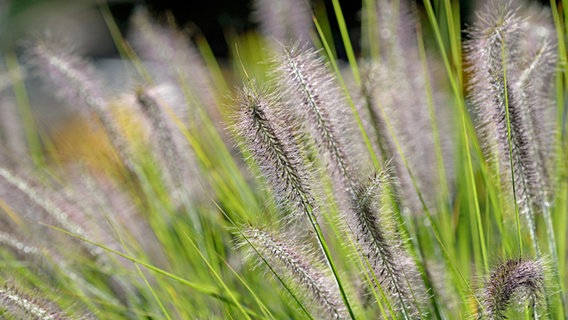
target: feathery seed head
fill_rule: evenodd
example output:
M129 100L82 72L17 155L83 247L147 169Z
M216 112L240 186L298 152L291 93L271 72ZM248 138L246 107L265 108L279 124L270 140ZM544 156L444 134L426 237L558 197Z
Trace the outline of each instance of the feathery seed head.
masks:
M173 199L179 202L183 202L189 196L193 200L204 199L205 197L200 174L198 171L198 165L190 146L183 132L183 125L180 120L167 102L168 86L162 86L154 88L138 90L136 97L138 104L141 108L142 112L149 122L152 129L152 147L155 149L158 156L164 173L173 195Z
M61 97L67 99L70 104L86 105L90 113L95 115L105 129L114 147L127 167L132 171L136 171L134 162L130 153L129 145L121 134L120 130L111 115L110 109L103 92L102 85L97 79L93 66L71 51L68 46L61 45L58 41L46 37L37 40L30 45L27 52L29 62L39 73L46 83L53 85Z
M103 86L92 65L81 58L73 52L73 48L70 44L62 43L62 40L54 37L49 34L30 43L27 49L27 62L37 71L37 75L43 78L45 82L55 89L58 95L72 105L85 105L97 113L103 112L106 104L103 92Z
M533 303L537 303L541 299L544 288L544 269L541 261L535 260L528 260L520 258L506 261L493 270L485 286L483 294L483 301L485 314L488 319L506 319L505 312L512 302L528 300Z
M203 61L190 39L188 34L176 28L171 21L167 23L160 23L153 20L147 10L138 7L132 18L132 26L129 36L133 45L137 52L144 61L154 80L161 82L173 82L184 88L186 97L190 105L199 105L209 107L215 105L215 94L209 72L205 66Z
M424 205L429 209L434 208L439 200L439 196L453 177L447 174L452 171L450 153L453 149L450 137L454 136L451 125L450 114L445 108L446 103L434 88L435 79L430 73L433 60L427 60L428 70L424 67L418 44L421 39L417 39L416 31L417 21L412 2L406 1L376 0L379 57L367 67L364 85L371 114L373 118L383 159L392 160L393 172L398 181L397 189L403 210L411 214L418 215L424 211Z
M532 14L524 19L520 16L521 10L514 5L512 1L499 1L487 5L471 32L472 39L467 43L468 57L472 73L471 98L481 117L479 129L486 153L491 160L497 163L509 194L513 186L517 200L523 213L530 212L534 206L541 207L547 200L548 171L552 132L551 120L552 105L547 95L551 86L551 75L555 61L554 42L551 31L546 29L538 18L531 18ZM531 29L539 30L536 37Z
M294 44L283 48L278 58L279 71L277 77L278 87L282 93L282 97L292 109L293 116L301 119L303 128L312 135L316 146L325 159L324 163L329 166L336 186L352 191L353 185L351 179L358 170L368 160L364 158L367 153L359 151L363 148L354 118L334 77L330 72L327 65L317 51L305 45Z
M54 202L54 197L47 195L50 193L42 191L39 186L33 184L14 174L8 169L0 167L0 192L6 192L10 198L13 197L29 199L39 211L54 219L59 225L72 232L81 235L85 234L84 228L74 223L70 219L70 215ZM25 206L29 206L30 202L25 201L22 205Z
M68 318L65 314L55 303L51 301L35 299L23 293L19 290L10 285L4 284L0 289L0 305L8 311L8 313L19 318L25 319L42 320L63 320Z
M329 319L343 319L347 317L346 311L343 305L338 291L332 279L317 268L315 263L309 259L309 254L302 249L294 245L294 241L287 240L283 241L278 239L270 233L255 228L249 227L242 231L245 238L271 267L275 268L276 272L284 274L298 286L301 294L310 297L313 301L315 305L320 311L322 317Z
M410 54L417 58L416 38L415 27L416 23L415 14L410 7L410 2L405 0L376 0L376 9L378 40L381 58L396 68L400 68L405 64L409 62L408 57Z
M431 75L426 75L419 61L409 57L406 64L400 68L396 68L386 63L380 62L371 64L366 72L366 89L369 93L368 101L376 129L383 158L391 161L393 174L397 179L397 190L403 209L411 214L419 215L423 211L423 205L418 192L422 195L426 207L430 209L436 205L442 185L450 181L447 174L451 169L452 160L450 156L452 130L448 111L443 108L443 103L430 102L425 98L427 91L425 78ZM439 146L441 159L437 158L437 150ZM445 182L440 174L443 166ZM425 94L408 94L408 92L423 93Z
M246 87L237 94L236 103L238 108L234 121L234 130L237 136L243 139L244 146L251 152L252 157L259 166L263 174L273 189L278 199L289 204L303 213L311 212L314 207L314 200L311 194L309 185L310 175L309 170L297 142L297 134L294 122L290 120L277 97L256 86L254 84Z
M399 236L391 225L392 214L387 211L392 210L387 203L386 194L389 182L388 173L382 172L373 175L370 179L361 182L357 187L352 202L352 209L346 218L350 229L357 243L362 255L367 258L379 283L374 285L380 285L387 294L393 305L397 306L398 310L411 317L420 316L420 307L425 299L425 289L414 261L402 247Z

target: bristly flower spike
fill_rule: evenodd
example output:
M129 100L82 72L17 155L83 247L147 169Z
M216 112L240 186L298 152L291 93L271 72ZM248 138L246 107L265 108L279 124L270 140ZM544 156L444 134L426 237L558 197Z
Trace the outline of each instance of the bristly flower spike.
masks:
M354 160L362 158L364 154L358 151L360 141L352 138L358 135L352 131L357 128L350 110L335 79L328 69L322 58L317 51L305 45L296 44L283 48L278 58L279 69L278 82L283 97L292 108L295 115L300 117L306 130L310 132L316 143L317 147L326 160L325 163L331 168L332 176L336 178L336 185L345 187L352 195L354 186L352 178L358 167L359 162Z
M355 196L352 201L352 208L347 219L350 230L354 236L362 255L368 260L378 282L374 285L380 285L397 309L408 317L412 318L420 316L420 308L426 298L426 291L413 259L405 251L395 231L389 228L389 218L393 219L391 209L385 200L389 182L389 175L384 172L376 174L360 183L355 190Z
M513 189L522 213L528 213L543 205L546 201L549 180L547 167L551 142L545 138L554 135L549 132L553 126L546 126L550 121L551 104L546 96L549 92L555 60L555 41L552 37L551 27L537 26L539 30L545 30L544 34L535 37L529 26L532 18L522 19L520 11L511 1L498 1L487 5L471 33L472 38L467 45L470 68L473 74L472 99L481 117L480 134L489 157L498 164L501 175L505 176L506 187ZM509 184L512 178L514 183Z
M94 113L105 129L112 144L126 166L132 171L136 171L134 162L130 154L128 145L111 115L112 114L103 92L103 86L96 75L94 67L71 50L69 45L63 45L58 41L47 36L33 42L28 49L29 63L36 69L45 82L58 90L58 95L67 100L70 104L79 105L85 105L90 113Z
M296 141L295 130L292 126L293 122L288 120L286 115L280 108L278 98L253 84L244 88L238 95L236 101L239 109L236 113L234 129L237 135L243 139L244 146L250 150L253 158L258 164L263 174L273 188L278 199L288 203L301 212L311 215L314 208L314 199L310 192L309 180L310 174Z
M22 319L43 320L63 320L68 318L53 301L42 301L30 297L11 286L4 284L0 289L0 305L12 315Z
M347 314L342 302L341 298L337 291L333 280L319 270L313 262L309 260L309 254L300 248L294 245L293 241L282 241L269 233L255 228L247 228L242 231L245 238L271 267L276 268L277 272L287 275L300 289L300 293L311 298L323 318L330 319L343 319L347 318Z
M198 170L198 165L191 151L191 147L183 133L182 122L172 111L171 107L164 98L164 92L169 93L164 89L169 89L169 86L149 88L140 88L136 93L136 100L143 114L149 121L154 137L152 145L156 148L160 158L166 178L174 195L173 199L181 198L181 201L187 202L189 197L193 200L205 197L202 184Z
M132 29L129 36L135 49L142 59L147 62L146 66L150 71L154 81L158 83L168 81L178 84L190 105L201 105L207 107L216 106L215 93L210 74L197 50L190 40L189 35L174 27L173 23L167 24L154 21L146 9L139 8L134 11L131 23ZM185 112L190 110L179 110Z
M417 215L424 212L424 209L432 210L441 199L452 181L452 173L451 145L452 129L450 115L446 106L445 95L434 89L435 78L430 68L423 65L431 62L427 56L422 56L420 48L416 30L417 22L415 9L412 1L400 0L376 0L377 40L380 51L379 56L363 70L365 84L363 88L383 156L392 163L393 173L397 178L397 190L403 211Z
M510 304L516 300L529 300L532 304L537 304L542 297L544 290L544 269L542 263L537 260L527 260L519 258L506 261L493 270L485 286L483 293L483 302L484 312L487 319L496 320L506 319L505 313Z
M61 226L67 230L82 236L86 235L83 227L75 223L70 219L70 215L52 201L50 196L16 175L9 170L0 166L0 188L3 190L12 190L12 193L18 195L24 195L35 205L56 221ZM29 207L30 203L27 204Z
M338 274L317 219L315 203L316 201L312 194L310 185L311 179L310 171L304 159L304 155L298 145L297 128L288 110L283 109L277 97L251 84L238 93L236 101L238 108L236 115L234 128L236 135L242 139L245 147L251 152L253 158L272 187L280 202L288 205L295 213L304 215L310 223L316 235L318 243L332 272L350 317L355 318Z

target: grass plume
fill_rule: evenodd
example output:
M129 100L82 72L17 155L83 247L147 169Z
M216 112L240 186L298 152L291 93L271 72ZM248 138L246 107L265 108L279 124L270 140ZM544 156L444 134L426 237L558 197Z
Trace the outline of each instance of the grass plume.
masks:
M290 274L289 279L297 284L300 287L299 294L309 296L320 311L320 317L328 319L347 319L346 309L342 304L341 298L334 284L332 279L317 268L317 264L310 260L310 254L295 245L294 242L288 239L284 241L276 238L268 232L253 228L247 228L242 231L246 240L261 256L264 259L272 266L277 267L278 271L284 274Z
M468 44L469 59L473 75L472 98L482 119L479 126L481 136L490 159L497 161L501 176L508 186L510 181L514 181L513 190L522 212L529 213L547 202L545 194L550 187L548 174L550 163L549 151L553 143L542 136L552 137L550 122L551 105L548 101L548 89L551 85L551 77L556 59L554 41L550 27L534 25L533 20L520 16L520 8L511 1L499 1L484 7L485 16L479 15L477 24L471 32L472 39ZM527 34L531 28L539 28L541 35L529 38ZM537 13L530 11L531 17ZM528 40L534 42L529 45Z
M502 319L506 319L505 313L510 305L519 301L528 301L534 309L541 299L544 289L544 267L540 261L528 260L519 258L506 261L495 268L492 272L483 290L483 304L485 316L489 319L495 320Z
M36 299L29 296L23 293L11 286L4 284L0 289L0 302L3 308L4 308L8 311L10 315L17 317L18 319L43 320L62 320L69 319L62 310L59 309L54 302Z
M276 196L281 200L288 202L302 213L311 213L315 206L313 197L310 192L309 179L309 172L294 135L296 129L292 126L293 122L287 120L280 103L274 95L268 93L252 84L252 86L246 87L238 94L237 101L238 108L234 122L237 135L243 138L245 146L249 149L253 157L258 163L262 172L273 188Z
M368 260L378 282L373 285L381 286L382 290L386 291L391 301L406 318L421 318L420 308L424 301L426 293L420 277L412 259L404 249L400 241L400 235L393 230L393 223L388 220L393 218L388 195L389 185L389 179L388 174L382 172L373 175L372 177L361 182L356 189L352 202L352 209L347 218L349 228L352 233L363 256Z
M357 135L352 133L356 127L351 119L352 115L348 113L349 109L334 78L327 68L326 64L315 50L304 45L298 44L284 47L278 57L279 63L278 84L284 98L294 109L293 114L303 121L302 127L310 133L315 142L317 148L326 160L325 164L329 166L333 176L338 186L343 186L352 193L353 187L352 177L357 171L362 153L357 152L357 140L351 138ZM351 151L347 147L351 145Z

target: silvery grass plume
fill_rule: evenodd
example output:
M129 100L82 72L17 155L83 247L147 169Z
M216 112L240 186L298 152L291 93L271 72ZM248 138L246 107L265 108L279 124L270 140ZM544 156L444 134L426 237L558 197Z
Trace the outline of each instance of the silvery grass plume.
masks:
M488 3L482 11L478 13L477 21L470 33L472 38L466 45L472 75L471 98L480 116L479 132L487 155L499 169L504 186L508 193L515 196L522 212L527 213L546 205L549 195L550 184L549 169L554 126L551 121L552 104L549 97L556 56L556 43L551 25L531 16L539 17L543 14L532 7L527 18L522 17L518 5L509 0Z
M392 173L397 179L397 192L404 208L414 214L422 213L422 205L416 189L413 183L412 178L402 155L405 157L411 170L417 167L410 163L414 158L402 142L397 143L399 139L404 139L407 135L408 124L402 119L396 119L396 116L407 113L406 118L414 118L413 112L407 112L409 108L416 109L416 105L404 102L410 102L408 91L399 90L400 85L405 86L407 90L410 89L406 80L396 76L400 74L379 63L374 63L367 66L363 73L364 81L363 86L364 96L367 102L371 115L383 161L385 163L390 160L392 165ZM420 130L420 135L413 137L413 144L424 141L424 130ZM417 122L412 123L412 127L423 127L424 117L416 116ZM424 161L420 166L428 167L436 162ZM397 122L399 126L396 126L390 122ZM416 112L420 114L424 112Z
M42 184L29 178L26 179L5 168L0 167L0 198L6 201L7 207L2 210L9 210L18 217L11 219L30 219L33 224L21 224L17 230L26 234L32 239L38 242L46 242L50 244L50 249L67 258L74 260L84 252L88 259L97 264L101 273L117 295L121 297L124 290L128 289L129 285L112 275L113 262L104 255L102 249L89 243L81 241L74 242L71 246L66 235L62 235L60 231L51 231L40 223L60 228L75 235L101 242L100 236L105 234L95 222L101 220L90 219L85 213L85 209L62 193L55 190L47 184Z
M150 88L140 88L136 93L136 101L143 114L149 121L151 134L151 148L154 150L172 195L172 199L187 208L191 207L191 202L203 201L206 197L204 189L205 184L198 169L198 165L189 143L184 135L183 130L187 130L183 121L173 112L172 103L168 101L173 89L170 85L163 85Z
M416 37L415 26L416 22L414 17L415 13L410 9L411 3L407 0L375 0L377 31L379 51L380 59L387 61L397 69L409 62L407 59L409 54L416 54Z
M391 159L394 174L398 180L398 192L404 209L416 215L423 211L423 205L430 209L437 203L437 197L451 180L452 162L450 155L452 130L449 111L442 108L447 102L443 95L431 91L435 84L430 70L426 70L418 49L418 41L415 30L416 22L415 15L407 1L394 1L380 0L376 2L377 12L377 26L380 54L363 68L363 80L362 91L374 125L383 159ZM431 66L433 61L426 61Z
M157 145L159 146L163 161L168 163L170 165L164 165L164 168L169 179L174 184L176 189L181 187L181 170L179 162L181 161L181 151L175 143L173 136L175 128L172 128L172 123L167 123L168 117L163 109L156 100L147 90L141 89L136 92L136 99L143 113L148 119L157 137Z
M360 67L361 85L357 86L354 82L352 90L352 94L360 109L366 109L359 112L368 116L361 118L366 131L369 133L369 137L377 156L383 164L392 161L392 156L389 156L396 148L390 138L389 131L385 120L376 104L375 89L377 85L376 71L378 64L371 62L362 61Z
M552 181L552 166L556 158L553 150L555 138L555 103L551 95L551 91L554 86L554 75L557 58L557 41L552 17L549 9L535 3L524 8L520 13L525 18L522 22L520 28L523 35L518 44L519 59L517 63L519 67L515 69L514 78L518 77L518 81L514 88L515 100L526 105L529 115L530 124L527 125L527 130L531 130L530 134L535 140L531 151L540 160L541 180L543 191L540 196L545 201L550 201Z
M371 147L377 159L381 163L385 163L389 161L384 157L385 151L381 148L383 144L382 138L385 137L376 130L383 129L386 131L386 127L375 125L381 121L381 120L376 113L371 111L371 105L373 102L371 95L372 90L371 89L369 78L369 72L366 72L370 63L364 61L360 61L359 68L361 83L358 84L353 75L348 65L341 66L340 72L342 76L348 92L357 112L362 127L367 135Z
M0 230L0 253L3 258L8 254L11 259L16 258L18 262L28 270L35 278L50 284L54 285L63 279L70 282L68 290L83 291L91 295L96 299L107 299L110 304L119 305L121 302L86 281L75 263L47 247L38 244L39 242L52 246L64 246L65 244L56 244L45 237L38 239L34 242L30 237L24 237L21 229L18 229L16 224L3 222L3 226Z
M125 166L131 171L136 172L135 164L128 145L121 133L118 125L112 117L112 113L105 95L103 86L92 65L74 53L70 45L48 34L44 37L29 43L27 50L28 63L47 84L56 91L57 95L71 105L80 106L88 115L93 114L104 128L110 140Z
M367 260L374 274L373 278L373 285L383 291L388 298L391 305L396 306L397 311L401 312L405 318L421 318L421 309L426 299L426 291L420 275L412 258L404 249L393 222L388 220L393 218L393 210L388 193L389 187L389 174L381 172L374 174L371 178L361 181L356 188L351 210L346 218L348 227L354 238L363 258Z
M321 265L310 258L312 255L302 248L294 244L294 241L279 239L271 233L255 228L250 227L242 230L243 240L243 245L250 245L252 248L252 254L257 255L275 271L279 275L286 275L285 279L293 282L299 289L295 291L302 296L309 297L313 302L314 308L318 310L319 317L327 319L347 319L348 315L342 302L341 298L333 280L322 271Z
M273 190L276 197L280 202L288 205L295 209L294 214L305 214L311 216L315 208L315 200L311 192L310 180L311 174L298 143L297 129L278 97L262 88L257 87L254 83L243 88L238 94L235 102L238 109L235 114L233 129L236 135L242 139L243 147L249 150L254 161L259 165L261 172Z
M83 237L86 233L86 228L80 224L81 217L80 214L72 205L68 203L56 192L51 192L46 188L42 188L40 183L29 179L25 179L14 173L8 169L0 167L0 194L3 199L8 199L9 203L13 210L23 215L39 221L45 220L54 222L57 226ZM100 251L90 247L89 252L94 253Z
M260 28L263 35L269 39L279 43L287 43L291 41L309 42L312 30L312 13L309 5L309 1L303 0L255 0L253 3L254 8L253 19L260 23Z
M173 88L180 90L179 95L185 97L185 103L181 106L174 106L181 120L189 116L192 120L197 115L189 113L197 110L195 106L201 106L210 112L215 110L216 103L215 92L210 74L195 47L190 41L189 34L176 28L174 22L160 23L153 20L147 10L143 8L137 8L131 20L131 27L129 35L129 39L138 54L150 72L154 82L159 83L173 83L178 85ZM219 120L219 114L211 116Z
M353 178L359 171L363 167L369 163L368 154L362 150L362 138L359 133L351 109L345 100L342 92L335 78L318 52L306 45L295 44L282 48L278 58L277 87L282 97L291 108L289 112L292 117L299 118L302 125L302 130L309 132L314 141L316 147L324 159L324 164L327 165L336 187L340 190L347 190L349 195L353 193L354 185Z
M538 260L528 260L520 258L516 259L508 260L495 268L492 272L484 287L482 299L483 307L483 316L488 319L495 320L506 319L506 311L512 303L528 301L534 309L541 299L544 291L545 282L544 269L542 262Z
M0 287L0 306L7 311L7 314L18 319L43 320L59 320L70 319L56 304L55 302L42 299L33 298L10 285L5 284Z

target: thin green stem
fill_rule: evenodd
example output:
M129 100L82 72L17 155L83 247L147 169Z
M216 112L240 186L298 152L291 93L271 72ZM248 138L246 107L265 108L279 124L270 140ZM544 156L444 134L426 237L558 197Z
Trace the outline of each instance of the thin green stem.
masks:
M562 4L564 11L564 26L563 26L556 2L557 1L550 0L550 4L557 37L558 49L558 57L556 77L556 103L557 107L556 118L556 141L555 150L556 160L555 167L558 177L565 177L565 154L563 148L564 137L565 97L566 84L568 84L568 73L565 69L567 62L567 53L564 30L568 30L568 25L565 20L568 16L567 1L562 0ZM565 284L562 280L562 274L565 270L560 268L560 260L558 256L558 252L564 253L566 250L559 250L556 246L556 240L554 235L553 218L549 207L545 204L543 210L550 251L554 260L556 271L556 279L562 292L564 292ZM558 193L554 196L558 199L565 197L565 182L560 179L553 180L553 187ZM566 317L566 305L567 303L565 295L561 294L560 312L559 317ZM566 217L565 213L560 210L556 211L561 213L558 217L562 220ZM566 246L564 241L559 242L561 247ZM565 235L565 231L558 234Z
M365 37L366 39L369 52L367 53L370 59L379 59L380 52L379 49L380 47L377 24L376 5L376 0L364 0L363 3L364 8L361 10L366 14L362 28L365 33Z
M429 19L434 30L435 36L445 65L448 73L451 85L458 103L460 115L461 128L464 139L464 145L466 149L466 171L469 192L472 192L472 201L474 202L474 206L478 230L480 237L480 242L484 266L486 273L490 272L489 271L486 245L485 242L485 237L482 222L477 189L475 185L475 178L472 159L470 143L470 137L468 133L468 129L469 127L466 118L468 117L463 96L460 89L459 83L454 74L450 65L437 21L430 0L425 0L424 2Z
M332 261L331 253L325 240L321 229L311 208L310 207L309 212L306 212L310 223L314 229L316 234L317 240L325 256L326 261L333 274L336 284L338 287L343 300L349 314L350 318L354 320L356 319L345 290L341 282L337 269L333 260Z
M519 256L523 257L522 238L521 233L520 216L519 207L517 202L515 177L514 170L513 147L511 126L509 104L509 100L507 76L507 70L506 51L504 39L501 40L501 54L503 73L503 83L505 104L506 114L507 134L509 157L509 163L511 178L516 223L518 242ZM536 235L532 237L536 252L540 252L535 240ZM531 224L531 234L536 232L532 227L534 224L534 220ZM534 219L532 216L527 219Z
M348 32L344 17L338 0L332 0L333 7L335 12L341 35L348 59L353 75L355 81L357 85L361 85L361 79L357 65L357 61L354 52Z

